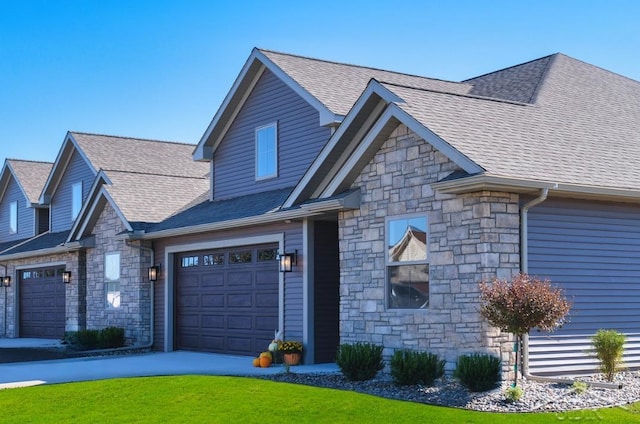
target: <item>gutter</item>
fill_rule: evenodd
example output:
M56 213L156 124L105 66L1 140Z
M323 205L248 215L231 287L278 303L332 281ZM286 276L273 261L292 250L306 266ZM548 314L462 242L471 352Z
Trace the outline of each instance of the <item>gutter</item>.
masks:
M549 192L549 188L543 188L539 196L523 205L521 209L521 238L520 242L521 254L521 273L528 273L528 213L529 209L542 203L546 200ZM569 385L575 383L574 379L554 377L538 376L534 375L529 372L529 337L527 333L522 339L522 376L528 380L543 382L563 383ZM596 387L615 389L622 389L622 384L597 382L589 382L588 385Z

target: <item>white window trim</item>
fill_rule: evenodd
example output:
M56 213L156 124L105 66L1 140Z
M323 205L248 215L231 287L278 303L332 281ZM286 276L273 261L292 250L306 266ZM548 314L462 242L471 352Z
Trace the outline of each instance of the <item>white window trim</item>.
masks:
M16 201L12 201L9 205L9 233L12 234L16 234L18 231L18 202Z
M259 181L278 177L278 157L279 151L278 128L277 121L272 123L255 128L254 139L254 147L255 169L255 180ZM274 173L266 175L258 176L258 135L259 131L272 127L274 128L274 137L275 162Z
M385 216L384 235L384 255L385 259L384 276L385 304L385 309L396 312L401 312L405 311L414 312L429 309L409 308L390 308L389 289L389 272L388 270L390 266L415 265L430 265L430 246L429 239L430 235L429 224L429 218L428 213L424 212L425 213L419 213L390 216ZM389 240L389 222L404 219L411 219L414 218L425 218L426 222L426 241L427 257L425 260L413 261L390 261L388 252ZM429 299L431 296L431 283L429 280Z
M82 200L83 188L82 181L78 181L80 182L73 183L71 187L71 216L72 220L75 220L79 214L82 207ZM79 187L79 194L78 205L76 209L76 194Z

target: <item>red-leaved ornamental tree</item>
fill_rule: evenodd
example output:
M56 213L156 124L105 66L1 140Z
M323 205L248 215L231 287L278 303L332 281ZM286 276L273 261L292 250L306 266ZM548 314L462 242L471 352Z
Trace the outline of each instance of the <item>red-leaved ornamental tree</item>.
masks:
M514 276L511 281L495 279L490 283L484 282L480 283L481 300L480 314L488 320L490 324L516 336L516 341L520 346L522 337L534 328L546 331L552 331L563 324L572 305L565 297L562 289L552 287L551 282L521 273ZM517 381L517 371L514 383L514 387ZM516 364L518 360L516 356Z

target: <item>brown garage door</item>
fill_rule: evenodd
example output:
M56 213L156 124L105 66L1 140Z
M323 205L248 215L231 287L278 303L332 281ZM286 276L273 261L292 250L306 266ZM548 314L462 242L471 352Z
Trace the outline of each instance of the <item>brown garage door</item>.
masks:
M279 275L276 258L277 245L262 245L220 250L190 252L176 255L176 349L245 355L253 355L267 348L278 326Z
M49 267L19 271L20 311L20 337L47 338L63 338L65 329L65 285L62 281L62 272L66 269L63 267Z

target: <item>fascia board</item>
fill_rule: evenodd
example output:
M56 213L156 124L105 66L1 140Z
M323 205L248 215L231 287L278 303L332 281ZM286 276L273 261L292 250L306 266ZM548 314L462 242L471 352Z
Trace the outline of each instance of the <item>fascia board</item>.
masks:
M301 194L307 187L316 173L324 166L330 153L334 150L349 127L358 118L364 105L374 96L376 96L386 103L403 100L387 89L378 82L372 79L357 100L336 131L330 138L314 161L305 173L300 181L285 201L283 205L284 208L290 207L303 199L299 198Z
M51 171L44 186L39 199L40 204L48 204L53 196L73 154L74 150L78 152L79 154L87 164L94 175L95 176L98 172L78 144L71 133L67 132L65 139L61 148L59 151Z

